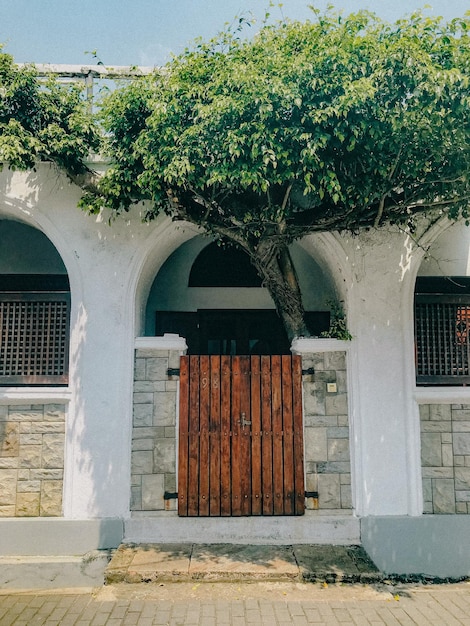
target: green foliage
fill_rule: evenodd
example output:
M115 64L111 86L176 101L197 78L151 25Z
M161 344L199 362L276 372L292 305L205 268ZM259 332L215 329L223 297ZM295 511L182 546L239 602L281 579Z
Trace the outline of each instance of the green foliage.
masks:
M0 46L0 163L7 163L11 169L32 169L38 160L51 160L72 174L78 174L86 170L84 163L91 151L98 149L99 139L96 123L90 115L82 95L82 88L77 85L64 85L51 78L41 82L33 66L19 67L15 65L11 56L3 53Z
M327 303L330 308L330 326L328 330L321 333L321 338L331 338L349 341L353 338L347 327L346 318L344 311L340 303L332 301Z
M238 30L225 32L207 43L201 42L170 62L161 72L113 93L102 108L103 122L108 137L107 151L114 163L101 183L102 196L86 199L84 204L96 209L104 204L114 210L127 209L133 200L150 198L149 218L161 211L196 222L217 234L223 229L236 229L253 242L274 229L291 239L316 230L356 229L378 225L386 221L407 222L417 213L440 207L452 217L468 216L470 153L469 105L470 25L469 17L447 22L417 13L392 25L365 11L346 17L314 10L314 20L304 23L286 21L273 25L265 24L253 38L245 41Z

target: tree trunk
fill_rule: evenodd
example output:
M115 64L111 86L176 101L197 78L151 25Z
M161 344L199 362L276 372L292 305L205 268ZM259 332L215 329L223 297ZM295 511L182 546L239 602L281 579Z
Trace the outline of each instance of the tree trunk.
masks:
M264 285L268 290L274 302L279 315L286 331L289 341L301 336L308 337L310 333L305 322L305 314L297 274L287 245L278 241L262 240L250 254L253 263L262 279Z

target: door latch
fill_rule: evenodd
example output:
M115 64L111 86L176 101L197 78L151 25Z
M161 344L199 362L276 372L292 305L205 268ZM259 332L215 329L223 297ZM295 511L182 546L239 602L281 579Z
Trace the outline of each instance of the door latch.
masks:
M243 411L241 414L241 419L239 420L239 424L243 427L251 425L252 422L250 420L246 420L246 415Z

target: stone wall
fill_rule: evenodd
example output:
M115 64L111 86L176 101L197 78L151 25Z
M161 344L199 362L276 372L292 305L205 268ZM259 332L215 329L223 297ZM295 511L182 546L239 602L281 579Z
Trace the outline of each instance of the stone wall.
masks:
M181 352L175 350L148 348L137 348L135 356L133 426L131 462L131 511L161 510L176 508L176 499L164 500L164 492L175 493L177 489L176 484L176 461L177 457L176 436L177 376L171 374L171 369L179 370Z
M303 353L303 372L313 369L313 374L303 374L304 400L304 426L305 448L306 492L318 492L318 498L307 498L306 502L307 508L332 511L352 509L348 408L346 364L346 353L341 351L332 352Z
M65 422L65 407L61 405L49 404L35 405L0 405L0 516L4 517L43 516L50 517L62 515Z
M176 413L178 398L178 376L172 370L179 370L181 351L146 347L138 348L135 354L134 399L132 447L131 511L159 511L176 509L176 499L164 499L164 493L176 493L177 434ZM306 503L307 508L325 512L342 512L352 509L348 411L346 373L346 353L342 351L303 354L303 371L312 368L313 373L303 375L306 490L319 495L307 498Z
M445 514L455 513L466 514L470 513L470 405L454 404L426 404L420 406L421 438L421 455L424 507L424 513Z

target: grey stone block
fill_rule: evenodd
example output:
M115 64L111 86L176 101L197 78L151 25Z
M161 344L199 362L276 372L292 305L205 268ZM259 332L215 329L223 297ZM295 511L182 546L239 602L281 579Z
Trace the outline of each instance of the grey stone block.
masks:
M328 439L328 461L349 461L349 439Z
M154 397L153 422L154 426L174 426L176 423L176 393L169 391L167 392L157 392Z
M131 454L131 470L133 474L152 474L153 470L153 451L136 451Z
M470 432L468 433L454 433L453 440L453 449L455 455L470 455Z
M430 406L430 421L451 421L452 417L452 413L451 406L447 404L434 404Z
M148 426L149 427L153 425L153 415L154 409L153 404L134 404L133 411L133 425L136 427Z
M338 394L336 395L327 395L325 400L326 408L326 415L331 415L348 414L347 394Z
M153 473L171 473L176 471L176 443L174 439L163 439L156 442L154 450L154 456Z
M337 351L333 352L329 352L325 353L324 361L325 365L325 369L330 370L346 370L346 353L343 351Z
M442 459L441 436L439 433L426 433L421 433L421 462L423 467L438 467L442 466Z
M433 497L433 509L434 513L449 514L455 513L455 495L454 480L448 479L437 479L433 481L432 489Z
M142 477L142 510L164 510L164 474L154 474L152 475L147 475Z
M318 474L319 509L337 509L341 508L341 488L339 475L335 474Z
M168 358L148 358L146 362L146 380L164 380L167 378L168 362Z
M328 461L328 453L326 428L313 428L307 427L304 432L305 446L305 454L306 460L318 462L319 461Z
M461 491L470 490L470 468L464 467L457 467L454 469L455 477L455 489Z

